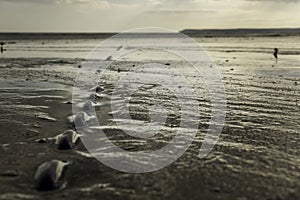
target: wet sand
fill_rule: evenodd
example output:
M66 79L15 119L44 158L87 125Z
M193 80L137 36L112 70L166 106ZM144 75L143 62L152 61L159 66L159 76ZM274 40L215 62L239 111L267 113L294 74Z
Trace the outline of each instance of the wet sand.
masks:
M195 140L181 158L169 166L158 171L145 174L130 174L119 172L104 165L95 159L90 157L80 141L73 150L58 150L53 142L38 143L38 139L54 137L68 129L75 129L68 119L72 114L72 105L67 102L72 102L72 89L78 67L81 63L82 59L18 58L1 58L0 63L1 84L0 109L1 114L0 147L1 156L0 175L0 199L164 199L299 199L300 191L299 128L300 110L300 79L296 76L287 76L284 72L286 65L273 67L270 63L257 64L256 68L245 69L242 61L227 55L216 60L221 69L226 90L228 111L224 128L218 143L208 157L202 159L196 158L208 126L210 115L210 100L205 96L198 99L202 120ZM39 165L53 159L69 161L64 178L65 184L61 189L45 192L38 191L34 186L34 174ZM125 136L120 136L114 128L109 105L97 109L97 115L108 126L104 131L123 148L138 150L144 148L145 142L131 141ZM147 98L149 90L137 93L133 102L133 117L138 120L147 120L147 110L143 108L143 104L150 104L152 98ZM104 89L101 94L110 95L113 87L110 82L110 77L116 77L129 70L127 66L132 66L132 62L123 61L115 64L109 71L109 76L100 84ZM161 135L156 138L160 141L152 144L156 148L168 142L168 137ZM166 125L177 125L176 113L174 118L170 118ZM173 106L170 96L160 96L165 100ZM299 67L288 73L297 75ZM98 104L108 100L104 99L97 99ZM171 62L169 68L177 64Z

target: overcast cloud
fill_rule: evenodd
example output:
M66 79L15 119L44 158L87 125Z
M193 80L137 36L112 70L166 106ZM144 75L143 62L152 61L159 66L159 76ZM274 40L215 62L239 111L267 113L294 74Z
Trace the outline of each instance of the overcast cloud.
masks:
M162 27L180 30L186 28L268 28L295 27L300 27L300 0L0 0L0 31L55 32L69 32L76 31L83 32L120 31L140 27Z

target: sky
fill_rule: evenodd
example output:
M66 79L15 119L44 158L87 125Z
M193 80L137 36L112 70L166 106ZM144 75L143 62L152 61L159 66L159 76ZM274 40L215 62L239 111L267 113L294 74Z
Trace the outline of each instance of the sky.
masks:
M199 29L247 28L300 28L300 0L0 0L0 32L118 32L136 28L149 27L159 27L180 30L188 28Z

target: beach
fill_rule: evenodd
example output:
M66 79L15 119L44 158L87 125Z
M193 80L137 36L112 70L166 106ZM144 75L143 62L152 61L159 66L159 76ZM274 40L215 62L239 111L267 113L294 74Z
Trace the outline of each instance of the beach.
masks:
M224 37L194 38L207 52L219 69L225 89L227 104L225 125L217 143L207 157L200 159L197 155L208 127L211 114L210 100L201 78L187 71L185 65L168 57L159 61L166 69L151 68L138 74L141 79L145 76L168 76L168 71L173 68L183 72L193 83L200 95L193 97L199 106L199 110L194 110L189 114L201 116L196 137L185 153L171 165L157 171L141 174L124 173L108 167L89 155L84 145L79 141L72 150L59 150L51 140L42 141L43 138L52 138L68 129L75 130L74 124L70 120L72 113L72 93L78 71L87 56L104 38L93 38L69 39L37 39L17 40L7 39L5 47L7 51L0 55L0 124L0 150L1 154L0 175L0 199L235 199L239 200L254 199L300 199L300 161L299 157L300 127L300 59L299 36L283 37ZM135 120L147 121L147 106L156 101L152 92L154 87L159 100L170 112L174 112L164 125L166 129L149 141L129 139L115 127L115 121L120 120L126 129L135 128L126 126L127 120L113 118L109 103L114 87L113 82L142 62L137 58L142 52L137 52L115 62L112 67L108 68L98 85L103 88L96 100L101 105L96 108L97 116L105 127L101 127L113 141L124 149L138 151L147 147L156 149L168 144L173 133L171 128L177 129L179 115L177 111L176 100L171 93L153 84L136 93L132 100L131 115ZM37 190L34 184L34 175L39 165L54 159L69 162L63 179L64 185L56 190L44 191ZM272 54L274 48L279 48L279 58L277 63ZM103 64L108 61L98 61Z

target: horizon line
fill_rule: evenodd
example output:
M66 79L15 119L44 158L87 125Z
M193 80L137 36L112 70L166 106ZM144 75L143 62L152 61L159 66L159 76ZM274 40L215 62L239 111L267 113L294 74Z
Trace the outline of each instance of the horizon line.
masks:
M25 33L32 34L113 34L125 32L127 31L102 31L104 32L92 31L85 32L79 31L48 31L50 32L44 31L0 31L0 34L27 34ZM186 28L178 31L178 32L182 32L188 30L199 31L203 31L210 30L208 31L231 30L300 30L300 27L296 28L292 28L291 27L287 28L202 28Z

